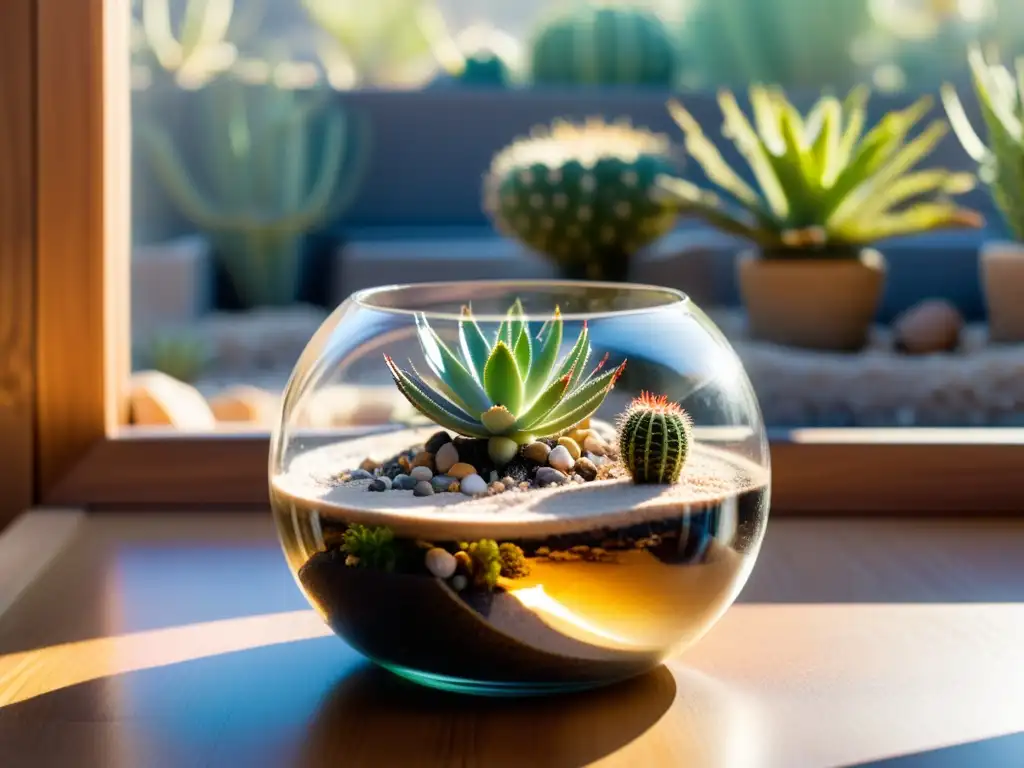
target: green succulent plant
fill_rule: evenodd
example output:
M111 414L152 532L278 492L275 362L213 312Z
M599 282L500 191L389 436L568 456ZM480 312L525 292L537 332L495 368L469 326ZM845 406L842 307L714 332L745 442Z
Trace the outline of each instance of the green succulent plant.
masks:
M495 156L484 182L484 206L500 231L511 234L531 248L554 260L568 276L624 281L632 255L667 232L677 220L676 210L654 197L658 177L675 171L668 137L626 125L591 119L580 125L557 120L551 127L536 127L531 138L518 139Z
M635 483L671 484L677 481L687 458L692 437L692 422L688 414L674 402L669 402L666 395L654 396L648 393L642 393L619 418L618 435L620 455Z
M531 47L531 68L533 82L538 85L578 86L583 85L673 87L679 67L679 55L675 41L664 23L655 12L626 3L585 3L556 14L544 22L535 33Z
M488 439L489 457L500 466L511 460L521 444L565 432L597 410L625 368L625 361L612 371L600 372L607 356L587 376L583 373L591 353L586 322L570 352L559 361L564 324L559 309L536 334L524 316L522 304L516 299L492 340L481 330L468 307L464 307L459 325L459 353L454 353L421 315L416 318L418 336L425 358L436 380L432 382L420 375L410 361L410 371L402 370L388 355L384 357L398 389L414 407L442 427L465 436Z
M974 176L942 169L914 170L948 132L948 123L937 118L912 139L910 133L929 111L933 101L926 96L904 109L890 112L865 133L868 89L855 87L843 102L832 96L820 98L806 116L801 115L780 89L755 86L749 90L755 123L749 121L730 91L719 93L719 104L724 116L724 133L733 141L756 180L756 189L729 165L689 112L678 102L669 103L670 112L685 134L687 151L701 166L707 178L730 199L682 179L665 176L659 180L660 189L682 214L700 217L719 229L757 243L765 257L802 258L856 258L858 247L883 239L947 228L980 227L983 219L977 212L960 207L949 197L972 189Z
M969 62L973 77L974 89L977 96L986 130L988 145L978 136L968 118L953 86L946 84L942 90L942 96L951 123L965 150L979 165L979 175L989 188L993 199L1008 226L1018 240L1024 242L1024 58L1018 59L1016 66L1016 77L1005 65L987 60L981 50L974 48L969 53Z

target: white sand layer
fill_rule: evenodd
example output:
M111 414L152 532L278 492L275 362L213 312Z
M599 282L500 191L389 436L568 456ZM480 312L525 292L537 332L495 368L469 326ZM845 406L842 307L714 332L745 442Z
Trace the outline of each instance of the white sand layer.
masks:
M290 462L287 472L272 479L276 505L288 505L296 512L315 511L319 516L347 523L390 526L397 535L427 539L537 538L606 528L611 529L673 517L728 502L743 493L768 487L768 472L754 463L728 451L695 442L678 483L670 485L636 485L627 479L604 480L472 498L460 493L444 493L418 498L410 491L369 492L367 480L339 483L335 478L342 471L356 467L367 457L382 461L425 441L436 427L384 434L330 445L303 453Z

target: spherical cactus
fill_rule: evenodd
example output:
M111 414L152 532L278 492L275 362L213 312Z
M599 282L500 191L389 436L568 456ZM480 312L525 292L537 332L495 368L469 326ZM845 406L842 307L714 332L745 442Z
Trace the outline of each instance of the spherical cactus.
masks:
M667 397L643 393L635 399L621 416L618 425L618 439L621 459L629 471L635 483L649 483L670 484L677 481L686 460L691 440L692 422L689 416L678 404L668 401Z
M485 207L500 231L512 235L537 252L547 255L561 266L566 276L616 280L625 279L629 258L640 249L670 231L678 215L659 198L654 184L658 175L675 172L668 137L622 124L608 124L593 118L581 126L557 121L550 129L536 128L532 138L518 140L497 154L485 179Z
M537 30L531 45L531 67L533 83L540 85L626 85L670 88L674 86L679 66L679 54L672 36L661 18L651 11L623 3L607 5L589 3L551 18Z

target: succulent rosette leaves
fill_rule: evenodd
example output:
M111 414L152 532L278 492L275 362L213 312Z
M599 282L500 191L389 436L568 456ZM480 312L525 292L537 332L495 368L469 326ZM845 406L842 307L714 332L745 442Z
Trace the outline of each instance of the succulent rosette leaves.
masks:
M500 465L512 459L521 444L563 433L596 412L624 369L625 361L612 370L603 370L608 356L584 374L592 352L586 322L567 355L560 356L563 338L563 319L557 307L551 319L535 331L525 316L521 302L516 299L492 338L483 332L469 308L464 306L459 324L459 342L456 350L447 345L421 314L417 318L417 332L424 358L432 376L423 376L410 361L408 370L399 367L390 356L384 356L397 388L416 409L442 427L468 437L487 439L490 457Z

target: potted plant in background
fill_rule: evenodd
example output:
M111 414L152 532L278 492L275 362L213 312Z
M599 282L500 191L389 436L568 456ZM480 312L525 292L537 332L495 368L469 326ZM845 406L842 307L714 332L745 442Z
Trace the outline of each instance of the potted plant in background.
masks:
M843 102L829 95L818 100L808 114L803 116L778 88L751 87L752 125L730 91L722 91L718 100L724 116L723 130L749 165L757 185L752 186L730 167L695 119L678 103L669 104L671 113L685 134L687 150L725 197L681 179L664 176L659 187L682 214L701 217L714 226L756 245L759 252L741 254L738 264L739 285L752 337L784 345L822 350L855 351L864 346L883 291L886 261L869 245L885 239L946 228L982 226L981 215L958 205L948 197L973 187L973 176L941 169L914 170L949 130L945 121L935 120L912 139L910 133L932 107L927 96L902 110L890 112L865 134L867 89L855 88Z
M239 71L220 77L206 88L201 106L205 122L197 149L202 163L190 164L190 152L161 125L147 119L139 128L140 137L159 180L183 214L211 240L216 258L244 308L289 305L298 299L306 238L311 231L329 224L350 203L362 182L368 132L343 112L329 89L292 87L275 81L270 74L253 79Z
M484 180L484 206L500 232L512 235L531 248L557 262L564 277L619 281L626 280L631 258L645 246L670 231L678 217L672 205L655 198L657 178L675 170L668 137L622 123L610 124L595 118L581 125L558 120L549 128L535 127L532 137L517 140L496 155Z
M997 62L990 63L978 48L969 53L970 68L988 139L987 146L974 130L952 85L945 85L942 90L943 100L951 123L965 150L980 165L979 175L988 187L994 202L1015 240L990 242L983 247L980 260L982 282L987 304L990 338L998 342L1024 342L1024 302L1021 298L1024 287L1024 155L1024 59L1017 62L1017 79L1007 67Z

